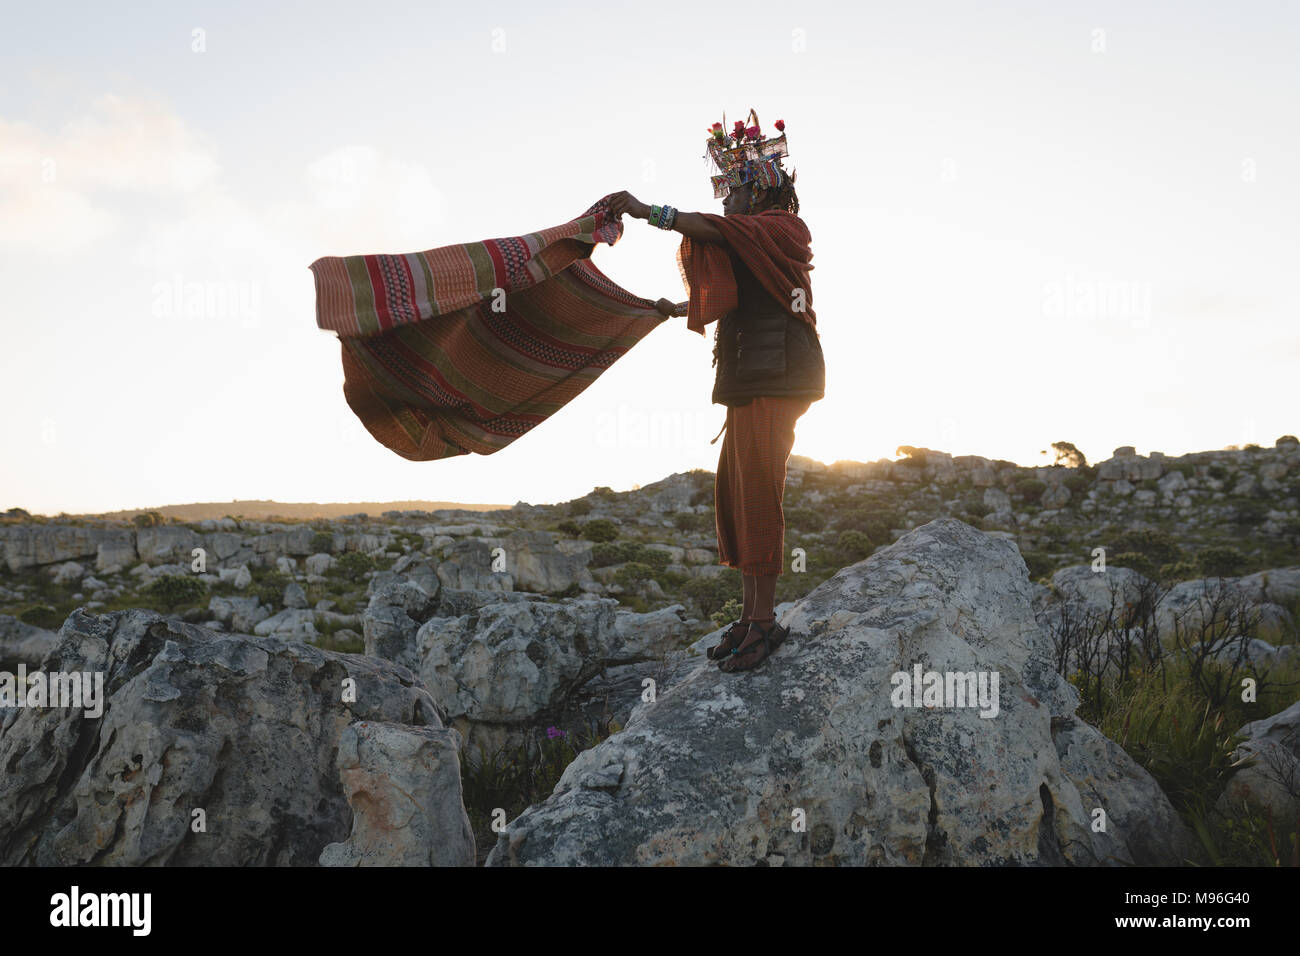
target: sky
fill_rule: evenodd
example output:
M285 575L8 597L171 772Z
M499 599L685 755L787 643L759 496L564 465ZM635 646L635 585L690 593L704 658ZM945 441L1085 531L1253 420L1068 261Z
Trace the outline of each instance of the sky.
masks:
M562 502L604 485L622 491L691 468L716 468L724 407L710 404L712 341L669 319L554 417L496 455L410 463L374 441L344 403L338 338L316 327L310 263L321 256L405 252L537 230L571 220L603 195L625 189L644 201L716 213L703 152L706 127L755 109L765 129L783 118L814 255L813 296L827 367L826 395L798 421L794 453L824 461L893 459L900 444L1049 465L1052 441L1071 441L1095 462L1123 444L1172 455L1300 433L1295 370L1300 362L1300 131L1295 120L1300 81L1300 5L1289 2L899 3L411 3L3 3L0 64L0 509L84 513L202 500ZM609 277L642 297L685 298L674 255L680 237L629 219L623 240L592 255Z

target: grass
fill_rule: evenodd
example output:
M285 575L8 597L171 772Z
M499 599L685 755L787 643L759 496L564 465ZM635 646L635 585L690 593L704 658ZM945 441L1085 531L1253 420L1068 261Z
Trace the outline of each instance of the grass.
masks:
M1198 839L1207 861L1216 866L1300 866L1300 820L1274 820L1267 811L1249 806L1217 808L1219 800L1234 772L1232 753L1242 739L1235 734L1245 723L1274 715L1292 704L1300 681L1300 662L1293 661L1254 673L1207 661L1197 667L1184 655L1172 655L1150 666L1136 667L1120 678L1117 674L1099 681L1073 674L1070 681L1082 692L1078 714L1115 742L1152 775ZM1235 690L1243 673L1257 681L1257 700L1242 700L1246 695ZM1268 635L1278 644L1296 644L1300 639L1294 624L1285 633ZM1299 599L1287 609L1300 621ZM1219 687L1230 689L1228 693L1215 693Z
M475 760L462 750L460 757L464 805L475 837L479 865L483 863L498 839L492 825L498 820L503 826L528 808L550 796L564 771L581 752L593 747L622 728L605 718L593 725L552 737L539 732L535 737L516 747L503 748ZM547 728L552 732L559 728Z

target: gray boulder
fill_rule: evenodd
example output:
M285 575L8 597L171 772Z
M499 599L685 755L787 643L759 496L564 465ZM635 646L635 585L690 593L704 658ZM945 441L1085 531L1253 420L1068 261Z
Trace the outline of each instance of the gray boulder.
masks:
M346 841L326 845L319 862L327 866L475 866L475 841L464 806L458 754L461 739L455 730L436 727L415 727L381 722L359 721L343 729L338 748L338 764L343 791L353 810L352 830Z
M11 669L19 663L32 667L39 666L46 655L57 643L57 633L27 623L11 615L0 615L0 668Z
M1095 730L1073 716L1078 695L1050 666L1051 643L1034 619L1027 571L1015 546L947 518L930 522L825 582L783 615L793 637L758 671L728 676L706 661L654 702L637 705L625 730L582 754L568 767L550 799L523 812L500 836L488 865L535 864L803 865L1180 864L1197 851L1190 834L1152 778ZM900 696L917 670L986 677L984 706L912 706Z
M137 866L152 865L287 866L316 864L327 845L347 840L354 816L340 784L339 742L347 726L358 720L437 730L443 726L434 700L408 670L386 661L328 652L301 643L216 633L139 609L96 615L77 610L63 623L59 643L42 665L48 671L103 672L106 706L99 720L73 708L9 708L0 717L0 841L2 864ZM452 822L464 812L459 805L442 808Z
M1220 812L1231 813L1245 806L1260 812L1270 812L1274 821L1295 821L1300 815L1300 700L1287 709L1271 717L1247 723L1236 733L1247 738L1234 752L1234 765L1239 768L1231 777L1216 806Z

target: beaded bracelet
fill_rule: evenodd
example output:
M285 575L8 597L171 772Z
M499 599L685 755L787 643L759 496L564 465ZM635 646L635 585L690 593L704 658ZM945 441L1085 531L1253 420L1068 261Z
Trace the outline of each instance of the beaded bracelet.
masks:
M672 229L678 210L674 207L668 206L664 206L660 220L656 225L660 228L666 230Z
M660 218L663 212L663 207L656 205L652 205L648 219L649 224L655 226L660 226Z

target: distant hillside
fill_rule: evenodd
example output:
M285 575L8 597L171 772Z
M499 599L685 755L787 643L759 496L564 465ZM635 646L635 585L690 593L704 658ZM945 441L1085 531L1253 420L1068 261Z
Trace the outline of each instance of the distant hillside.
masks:
M110 512L87 517L93 517L129 521L136 515L149 511L154 511L178 521L197 521L220 518L226 516L261 519L282 518L298 520L335 519L347 515L361 513L378 517L386 511L457 509L472 511L491 511L512 507L507 504L485 504L419 500L380 502L325 503L295 503L251 499L233 501L183 504Z

